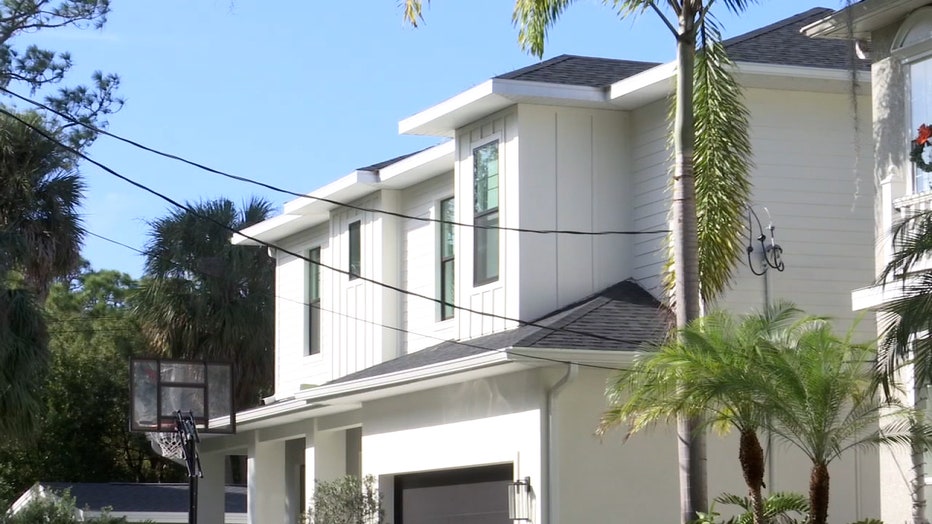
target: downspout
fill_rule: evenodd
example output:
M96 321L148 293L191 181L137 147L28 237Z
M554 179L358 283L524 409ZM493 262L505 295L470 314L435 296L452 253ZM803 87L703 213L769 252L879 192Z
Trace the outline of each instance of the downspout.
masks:
M554 406L558 396L563 389L578 376L579 367L577 363L569 363L565 374L547 391L545 408L547 419L547 424L544 444L546 451L546 458L544 466L545 489L544 496L545 513L544 524L554 524L557 505L555 504L555 500L559 485L556 472L557 454L556 448L553 444L556 431L554 419Z

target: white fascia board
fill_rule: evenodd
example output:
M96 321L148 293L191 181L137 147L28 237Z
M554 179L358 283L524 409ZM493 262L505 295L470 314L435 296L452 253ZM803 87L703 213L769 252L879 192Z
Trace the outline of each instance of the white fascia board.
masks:
M914 277L904 278L898 278L889 282L857 289L851 292L852 302L852 311L874 310L890 302L905 297L905 289L914 288L918 283Z
M324 207L333 205L317 200L321 198L340 201L347 198L358 198L366 193L374 191L369 186L379 183L379 176L375 172L363 170L355 170L345 176L310 193L305 196L294 199L284 204L283 209L283 214L306 214L315 207Z
M668 96L674 88L673 82L676 74L676 62L669 62L657 66L619 81L610 86L608 97L612 104L622 109L634 109Z
M403 134L454 137L456 129L519 102L563 105L608 106L605 90L601 88L506 79L491 79L399 122L399 133Z
M744 87L802 91L825 92L850 93L852 81L851 71L847 70L745 62L736 62L734 72L740 84ZM856 76L859 88L864 89L863 93L868 93L871 86L871 76L869 71L858 71Z
M742 87L825 92L846 92L850 90L851 76L850 71L833 69L744 62L735 62L734 71ZM631 110L670 96L674 93L675 86L676 62L668 62L610 85L609 97L612 104L621 109ZM866 71L858 71L858 80L860 87L870 88L870 74Z
M547 348L514 348L509 351L510 356L518 361L533 361L551 365L565 362L586 365L598 365L625 368L629 367L644 352L638 351L617 351Z
M329 211L337 206L331 203L318 200L322 198L342 203L358 199L375 191L379 180L378 174L370 171L357 170L319 189L284 204L282 214L263 221L234 234L231 241L235 245L259 245L263 242L274 242L291 235L329 220Z
M443 143L420 152L388 166L379 171L380 185L385 188L394 189L404 188L419 182L452 170L454 169L454 159L455 143L451 139Z
M849 39L849 23L851 24L852 36L858 39L870 39L872 31L892 23L914 10L927 4L927 0L863 0L802 28L801 31L805 36L821 38Z

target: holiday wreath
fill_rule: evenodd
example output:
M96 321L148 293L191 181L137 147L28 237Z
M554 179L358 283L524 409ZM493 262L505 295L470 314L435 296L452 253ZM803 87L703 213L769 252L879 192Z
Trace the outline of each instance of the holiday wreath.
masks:
M910 153L910 160L921 170L925 172L932 172L932 163L927 163L923 158L924 149L932 142L932 127L923 123L919 128L917 138L912 141L912 145Z

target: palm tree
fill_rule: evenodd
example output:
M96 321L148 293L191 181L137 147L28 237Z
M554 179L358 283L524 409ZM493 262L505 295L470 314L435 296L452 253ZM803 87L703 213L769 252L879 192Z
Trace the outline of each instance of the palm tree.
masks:
M709 13L716 0L668 0L664 3L676 18L672 21L656 4L656 0L603 0L623 17L654 10L676 39L677 75L672 137L674 161L672 184L672 277L677 328L681 329L700 316L701 299L710 300L727 286L739 255L740 215L745 209L749 194L750 146L748 140L747 112L741 103L739 90L728 70L728 63ZM682 522L688 522L707 507L704 436L697 430L700 420L678 420ZM519 45L538 57L543 55L547 32L574 0L516 0L512 19L519 28ZM404 0L404 18L415 27L422 18L422 0ZM740 13L757 0L720 0L728 10ZM711 52L699 54L707 67L697 64L697 39ZM696 89L703 81L707 91Z
M262 247L231 245L231 230L239 230L266 219L271 214L271 204L255 197L238 210L231 201L222 198L188 205L188 210L180 210L150 223L150 239L146 248L145 274L140 286L136 308L144 334L153 348L165 357L229 361L233 363L236 407L240 409L257 405L262 395L270 392L272 383L274 324L273 308L274 294L274 262Z
M814 524L826 524L828 512L830 479L828 465L848 450L882 444L927 445L932 435L928 426L919 423L920 413L899 403L896 399L884 400L879 387L879 378L874 367L875 349L871 346L851 343L850 338L837 336L828 322L814 322L782 351L769 352L762 368L766 370L768 388L762 396L772 418L768 427L774 434L805 454L812 464L809 491L811 511L810 522Z
M69 274L79 266L81 241L84 233L77 210L82 198L83 184L70 155L29 127L47 128L41 117L32 112L20 114L25 123L8 116L0 116L0 435L22 437L35 427L42 403L39 384L43 384L50 360L45 322L41 309L53 280Z
M877 280L877 284L898 286L901 290L899 297L884 304L880 309L885 314L882 318L881 339L878 362L888 394L890 386L898 381L897 372L904 365L911 365L913 378L912 388L917 409L924 410L927 399L927 388L932 382L932 339L928 336L932 330L932 272L921 268L932 252L932 211L923 211L909 217L894 226L892 233L894 253ZM913 520L918 524L926 523L925 472L925 448L914 445L911 456L913 474L912 491Z
M699 418L723 431L734 429L739 432L739 460L748 491L755 524L766 522L762 492L765 463L764 453L757 432L766 425L769 412L759 403L763 377L760 366L764 353L772 350L806 319L800 320L799 311L789 304L778 304L761 313L748 315L739 319L725 312L715 312L695 321L681 331L681 336L662 345L657 351L638 361L630 372L622 373L609 387L607 392L610 408L603 416L599 429L600 434L622 423L631 425L630 434L642 430L659 422L669 422L684 414Z
M8 116L0 116L0 256L0 274L6 276L10 270L17 271L21 276L26 287L37 295L39 303L43 303L53 279L72 274L80 264L80 249L84 233L78 210L83 197L84 183L75 168L73 156L36 132L32 127L47 128L41 117L32 111L19 116L25 123Z

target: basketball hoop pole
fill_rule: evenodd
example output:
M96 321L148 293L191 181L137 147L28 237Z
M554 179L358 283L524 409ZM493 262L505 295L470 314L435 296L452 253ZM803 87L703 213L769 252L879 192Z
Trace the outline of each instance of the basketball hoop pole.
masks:
M189 480L189 524L197 524L198 479L203 476L197 449L199 438L193 412L189 412L175 411L175 430L183 442L183 452Z

